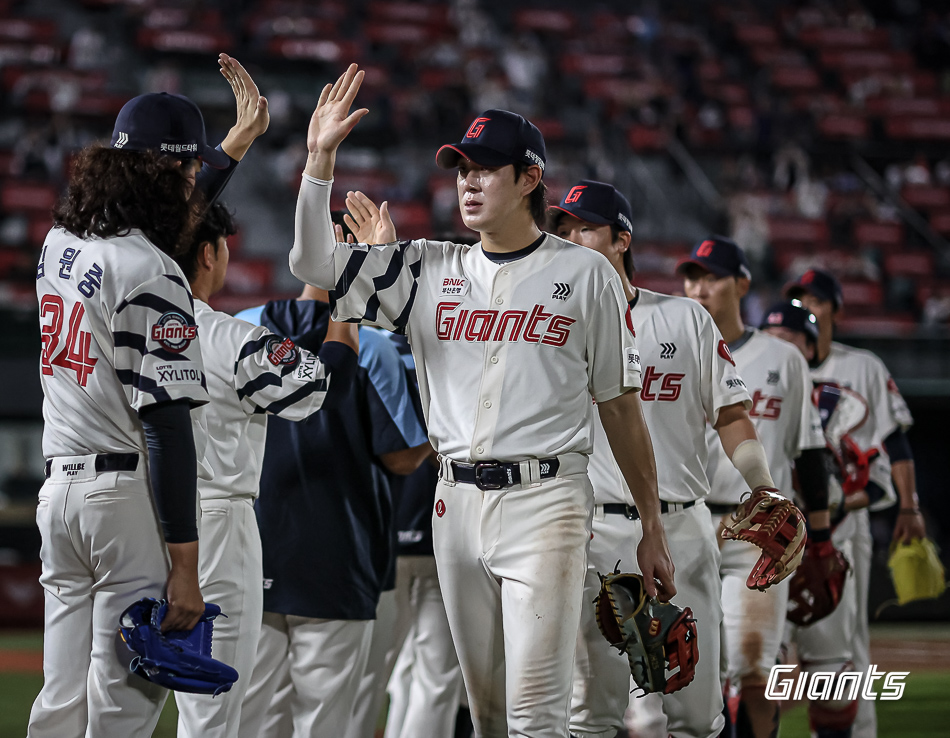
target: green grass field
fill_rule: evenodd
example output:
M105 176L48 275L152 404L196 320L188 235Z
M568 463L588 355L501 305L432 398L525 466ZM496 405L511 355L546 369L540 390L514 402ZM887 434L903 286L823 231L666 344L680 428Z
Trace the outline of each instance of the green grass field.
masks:
M878 702L879 738L946 738L950 733L950 671L920 671L914 674L912 669L902 699L895 702ZM24 738L31 704L42 684L42 676L35 673L0 672L0 738ZM783 714L781 738L808 738L807 713L802 705ZM37 634L0 636L0 649L37 650L41 647L41 637ZM169 699L158 727L153 735L157 738L172 738L176 732L177 713L173 699Z

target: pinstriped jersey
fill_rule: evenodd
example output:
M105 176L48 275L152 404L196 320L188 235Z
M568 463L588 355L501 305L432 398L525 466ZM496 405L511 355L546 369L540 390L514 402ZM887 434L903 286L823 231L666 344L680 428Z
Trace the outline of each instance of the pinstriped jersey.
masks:
M193 412L195 422L206 434L207 441L204 453L204 465L213 471L213 479L199 479L198 488L202 500L210 499L258 496L266 433L267 414L275 414L290 420L301 420L320 409L332 379L327 367L312 353L297 347L291 340L276 336L268 330L215 310L198 299L195 316L202 338L202 352L211 402Z
M514 461L574 452L589 454L593 446L591 397L604 402L640 385L639 358L618 275L602 255L548 234L532 253L507 263L495 262L477 246L419 240L380 245L334 244L328 209L330 186L305 176L298 204L298 240L290 257L296 276L318 286L332 273L337 318L391 329L405 328L415 361L421 399L430 438L440 454L459 461L486 459Z
M876 447L882 453L870 466L870 479L879 485L885 492L884 498L871 506L872 511L890 506L897 498L891 475L891 464L883 445L884 440L899 428L906 431L913 423L913 418L895 382L881 359L870 351L854 348L834 341L824 362L810 371L814 382L832 382L855 391L867 401L869 408L869 417L862 426L850 434L863 452Z
M752 397L752 405L748 412L765 450L770 471L777 488L790 499L793 495L792 480L792 463L805 449L824 448L825 442L817 409L811 401L812 384L807 363L795 345L751 328L744 341L734 342L730 347L740 373ZM709 426L706 433L709 452L707 471L711 487L710 500L722 504L739 503L741 496L749 487L724 452L718 434Z
M737 403L749 404L749 396L719 331L709 313L694 301L638 288L636 297L631 301L632 319L637 332L643 368L643 386L640 395L642 409L652 440L656 461L659 498L664 501L682 503L705 497L710 492L706 474L707 449L705 435L706 420L715 423L722 408ZM605 433L600 428L595 451L590 463L590 475L597 503L622 502L629 504L632 500L608 445Z
M144 433L136 412L154 403L186 399L196 406L208 400L191 292L178 266L136 229L124 237L80 239L60 228L52 228L45 241L36 273L42 343L40 367L44 398L44 456L115 452L146 452Z

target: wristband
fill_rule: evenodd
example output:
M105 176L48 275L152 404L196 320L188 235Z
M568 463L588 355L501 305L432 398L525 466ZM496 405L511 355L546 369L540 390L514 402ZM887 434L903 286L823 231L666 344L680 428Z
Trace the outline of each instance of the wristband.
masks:
M774 483L770 473L764 447L757 439L747 439L738 444L732 456L732 463L752 490L761 487L774 488Z
M809 540L815 543L820 543L828 541L831 539L831 533L830 529L822 529L818 530L813 530L808 533Z

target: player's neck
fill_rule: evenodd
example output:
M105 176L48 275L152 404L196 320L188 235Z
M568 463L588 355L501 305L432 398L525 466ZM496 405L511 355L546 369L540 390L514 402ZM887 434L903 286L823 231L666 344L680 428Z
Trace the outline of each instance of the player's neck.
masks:
M481 245L483 250L494 253L509 253L521 250L529 246L541 236L541 232L529 214L525 213L525 217L518 217L503 227L491 232L481 232Z
M819 365L825 361L830 354L833 335L831 332L826 333L823 330L819 335L816 354L815 364Z
M626 300L629 303L637 296L637 288L633 286L625 271L623 269L622 264L619 268L615 263L614 265L615 269L620 277L624 291Z
M739 312L725 316L717 316L715 321L726 343L730 344L740 339L745 332L746 328Z
M208 303L212 294L212 284L210 279L203 279L205 272L197 276L190 284L193 297L203 302Z

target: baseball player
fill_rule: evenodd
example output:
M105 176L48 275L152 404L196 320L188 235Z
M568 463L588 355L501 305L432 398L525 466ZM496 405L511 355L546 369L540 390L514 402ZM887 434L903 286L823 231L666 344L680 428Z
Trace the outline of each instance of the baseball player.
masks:
M652 451L636 391L640 385L639 359L631 326L626 325L620 281L601 257L540 231L535 223L544 215L544 141L536 127L512 112L493 110L476 117L460 143L441 147L436 159L443 168L456 168L460 211L466 226L482 235L475 247L421 240L372 246L335 243L328 206L336 149L367 109L349 111L364 75L353 64L337 82L324 88L308 131L309 156L298 201L297 236L290 258L292 272L305 281L334 291L338 317L405 331L413 350L428 433L442 461L433 519L433 542L442 592L478 736L566 736L573 655L580 615L591 517L591 491L585 468L592 445L592 396L644 519L645 536L637 552L649 595L673 596L672 568L661 524Z
M282 735L285 727L298 735L344 735L352 723L360 685L370 653L380 594L394 565L391 500L383 468L398 473L413 472L431 451L411 401L403 365L386 332L361 327L359 364L353 386L341 404L295 424L275 417L269 424L257 512L263 548L264 615L254 668L242 713L240 736ZM331 314L326 294L307 286L299 300L279 300L238 315L289 337L305 347L320 340Z
M804 671L821 670L835 673L854 669L854 640L858 626L857 589L855 576L848 576L845 581L838 606L829 616L809 626L797 627L790 622L786 624L785 642L796 644L798 658ZM811 322L813 315L802 307L800 302L772 306L767 314L763 330L796 346L806 358L814 356L818 342L817 321ZM809 719L818 738L850 738L857 709L857 701L843 700L809 700ZM855 519L853 515L848 515L837 522L832 537L836 548L840 550L854 570L854 541Z
M709 314L691 300L657 293L632 286L631 209L625 197L609 184L584 179L573 186L551 215L558 235L605 255L621 280L641 350L644 415L655 444L662 521L679 576L676 604L690 607L696 616L700 657L692 685L661 698L671 736L717 736L723 727L719 636L721 613L716 531L704 501L709 489L705 469L708 452L704 432L707 418L717 430L724 448L751 487L773 486L764 454L746 411L750 399L724 341ZM604 640L597 628L591 604L600 588L598 574L612 570L619 559L622 570L635 565L631 555L642 535L637 507L630 505L630 494L605 448L604 438L597 438L590 468L596 504L584 602L586 607L576 661L570 732L577 736L612 736L621 728L629 699L630 667Z
M785 290L787 297L800 299L804 306L816 316L819 328L816 354L812 364L812 379L817 382L835 382L856 392L867 401L870 411L869 419L851 435L862 450L878 449L882 452L870 467L870 481L866 489L869 509L876 510L889 507L898 496L900 504L893 540L907 540L925 537L925 527L916 492L913 456L906 434L913 420L904 400L882 361L874 354L833 341L834 326L844 302L840 285L832 274L819 270L809 270ZM854 635L853 658L856 670L867 669L869 662L869 638L867 604L872 547L867 508L854 510L836 531L834 538L836 544L847 537L849 528L853 526L852 542L857 602L857 628ZM877 733L873 700L859 700L853 734L857 738L872 738ZM832 628L824 620L811 628Z
M203 341L203 358L211 402L199 411L198 424L207 440L204 459L214 477L198 480L201 514L199 533L202 543L199 560L199 582L205 597L219 605L227 616L216 623L213 646L215 657L233 666L242 677L226 695L216 696L179 693L175 696L179 711L179 736L237 736L243 697L252 674L263 609L261 540L253 507L258 495L268 413L297 421L345 399L356 370L358 344L355 327L330 322L325 340L318 355L297 347L292 341L211 308L207 301L224 285L228 263L227 237L237 232L232 217L224 206L215 202L200 223L189 250L176 259L190 283L195 300L195 316Z
M750 272L744 251L731 240L713 236L697 244L689 258L677 266L677 273L683 276L685 296L697 301L711 314L729 348L753 401L749 414L764 447L776 487L791 496L793 487L792 472L794 466L809 515L811 541L830 540L827 480L829 465L818 411L811 398L812 383L804 356L788 343L743 324L740 302L750 288ZM783 580L763 592L747 588L746 581L762 550L745 541L729 540L721 543L722 600L724 617L724 650L730 694L738 694L738 705L731 713L739 736L766 738L778 731L779 703L765 699L765 686L780 649L784 634L790 579ZM742 479L726 457L713 429L707 428L709 455L707 465L710 493L707 503L717 527L737 510L743 491Z
M42 584L45 590L44 685L33 705L28 731L29 737L151 735L168 692L133 675L115 651L120 613L140 597L165 597L169 603L165 629L191 629L205 609L197 577L196 456L189 409L208 400L191 294L172 256L188 229L192 211L191 198L200 164L228 168L228 155L207 145L201 112L188 98L163 93L136 96L118 114L110 148L92 145L77 157L66 196L54 210L54 226L45 240L36 272L42 342L40 368L44 397L46 481L39 495L37 521L42 537Z

